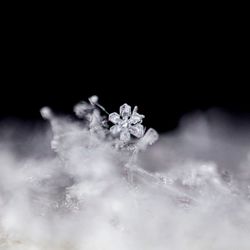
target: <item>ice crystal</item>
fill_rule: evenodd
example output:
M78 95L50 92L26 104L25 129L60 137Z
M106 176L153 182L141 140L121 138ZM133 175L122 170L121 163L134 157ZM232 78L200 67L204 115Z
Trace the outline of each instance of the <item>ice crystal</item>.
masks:
M110 114L109 115L109 121L111 121L114 125L110 128L110 132L114 135L120 135L120 140L124 142L126 142L130 141L132 135L137 138L141 138L144 134L144 128L142 124L142 119L145 117L137 112L137 108L136 106L131 114L131 108L132 107L127 104L123 104L120 108L120 114L114 112Z
M144 136L143 136L137 144L137 149L140 150L145 150L148 146L153 144L158 140L159 136L156 130L152 128L148 129Z

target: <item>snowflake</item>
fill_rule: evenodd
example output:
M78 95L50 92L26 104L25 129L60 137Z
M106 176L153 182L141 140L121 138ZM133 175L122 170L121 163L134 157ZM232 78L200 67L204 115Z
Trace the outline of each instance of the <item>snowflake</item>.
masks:
M110 130L113 135L120 135L120 140L124 142L128 142L130 140L131 136L132 135L138 138L141 138L144 134L144 128L141 124L144 117L144 116L137 113L137 107L135 107L131 115L131 108L132 107L127 104L123 104L120 108L120 114L114 112L109 115L109 121L111 121L114 125L110 129Z

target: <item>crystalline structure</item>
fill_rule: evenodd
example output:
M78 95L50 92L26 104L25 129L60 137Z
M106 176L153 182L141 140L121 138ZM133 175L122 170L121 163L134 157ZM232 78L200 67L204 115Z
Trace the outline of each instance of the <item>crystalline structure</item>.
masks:
M93 112L93 106L86 102L83 101L81 102L76 105L75 104L74 111L77 117L81 118L86 117L84 118L88 118L89 114Z
M151 129L148 129L144 136L141 139L137 144L138 148L138 150L145 150L148 146L153 144L158 140L159 136L157 132L153 128L149 128Z
M121 122L120 115L114 112L115 113L111 113L109 116L109 119L112 123L117 124Z
M132 135L137 138L141 138L144 134L144 128L141 124L144 117L144 116L137 113L137 108L136 106L131 114L131 108L132 107L127 104L123 104L120 108L120 114L119 114L115 112L110 114L109 117L109 121L111 121L115 125L110 128L111 133L114 135L120 135L120 140L124 142L128 142L130 140L131 136Z
M143 136L144 130L143 126L141 124L137 124L135 125L130 127L130 133L136 137L139 138Z
M131 114L131 106L127 105L128 104L124 104L121 106L120 107L119 111L120 109L120 114L123 119L128 118Z

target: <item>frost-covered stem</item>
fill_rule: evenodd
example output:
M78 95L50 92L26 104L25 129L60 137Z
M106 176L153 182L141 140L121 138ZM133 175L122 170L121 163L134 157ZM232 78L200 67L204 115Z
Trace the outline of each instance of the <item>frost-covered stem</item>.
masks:
M99 100L98 96L94 95L95 96L91 96L89 99L89 101L92 106L96 106L106 113L106 114L110 115L109 114L103 106L98 103L98 98Z
M134 183L134 175L135 167L137 162L138 156L138 150L135 148L132 153L132 154L127 163L125 166L127 169L127 178L129 183L133 185Z

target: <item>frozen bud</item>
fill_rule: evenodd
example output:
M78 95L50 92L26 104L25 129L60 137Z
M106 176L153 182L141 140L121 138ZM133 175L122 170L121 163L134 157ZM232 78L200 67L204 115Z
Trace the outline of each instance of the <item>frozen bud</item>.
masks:
M94 95L89 98L89 102L92 104L96 104L98 101L98 96Z
M58 146L59 144L57 139L53 139L51 142L51 149L55 151L57 151Z
M44 107L40 110L41 116L45 119L50 119L52 116L52 112L50 108L48 107Z
M86 116L91 112L93 111L93 107L89 104L85 102L81 102L77 104L74 107L74 111L77 117L78 116L80 118L82 118Z
M159 135L156 131L155 129L151 128L149 128L144 137L146 141L149 145L151 145L157 141L159 137Z
M122 104L124 105L120 106L120 114L122 118L129 118L127 117L131 116L131 106L130 106L127 104Z

